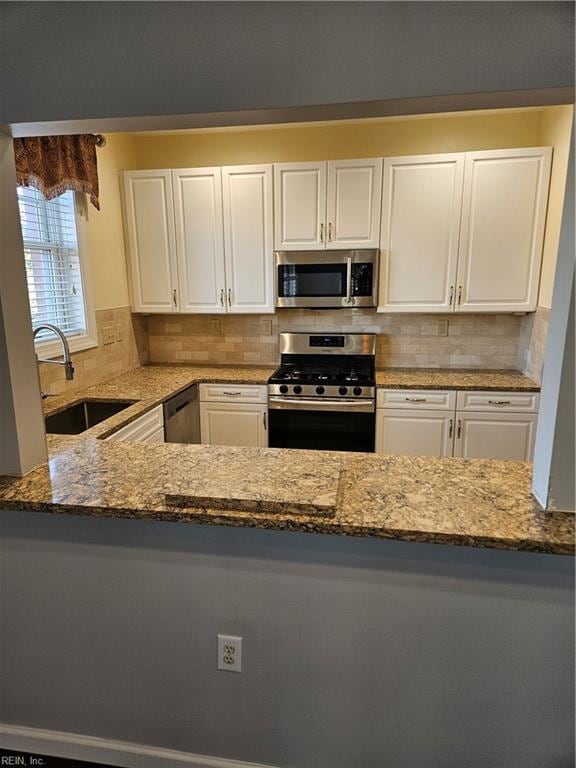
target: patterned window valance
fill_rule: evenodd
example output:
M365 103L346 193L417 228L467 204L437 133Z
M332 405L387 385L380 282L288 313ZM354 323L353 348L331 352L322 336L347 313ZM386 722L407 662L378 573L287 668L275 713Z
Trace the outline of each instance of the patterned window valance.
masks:
M14 141L17 181L18 186L34 187L41 191L46 199L52 199L62 194L67 190L86 193L95 207L100 210L96 152L97 137L92 134L17 138Z

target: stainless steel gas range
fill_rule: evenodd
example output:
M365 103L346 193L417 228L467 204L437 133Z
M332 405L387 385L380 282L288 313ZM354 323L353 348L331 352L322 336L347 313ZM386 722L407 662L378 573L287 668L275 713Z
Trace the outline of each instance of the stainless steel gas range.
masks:
M281 365L268 380L269 446L274 447L373 452L375 440L375 334L363 334L281 333L280 338Z

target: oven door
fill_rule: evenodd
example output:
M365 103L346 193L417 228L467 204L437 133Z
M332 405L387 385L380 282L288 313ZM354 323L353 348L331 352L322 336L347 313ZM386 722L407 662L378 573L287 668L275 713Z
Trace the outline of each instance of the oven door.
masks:
M340 401L323 399L315 400L297 399L291 400L278 397L270 397L268 402L269 414L269 447L364 452L375 452L375 404L373 399Z

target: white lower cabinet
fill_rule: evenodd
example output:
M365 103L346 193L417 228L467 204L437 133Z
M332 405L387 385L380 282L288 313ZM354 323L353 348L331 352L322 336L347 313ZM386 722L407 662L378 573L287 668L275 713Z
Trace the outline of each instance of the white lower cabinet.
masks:
M390 454L433 456L441 457L446 456L452 456L454 418L452 414L441 411L427 410L416 410L411 412L403 409L392 409L378 408L376 419L376 452Z
M200 406L201 440L202 444L231 446L268 447L268 415L266 386L258 385L240 385L200 384Z
M388 454L516 460L531 460L533 452L539 396L535 393L485 392L428 392L404 390L379 390L377 396L376 435L376 452Z
M163 406L160 405L125 426L106 438L109 441L126 441L137 442L160 443L165 442L164 431Z
M489 458L493 459L528 460L532 459L537 418L536 414L510 413L476 413L456 412L456 435L454 443L454 456L466 458Z

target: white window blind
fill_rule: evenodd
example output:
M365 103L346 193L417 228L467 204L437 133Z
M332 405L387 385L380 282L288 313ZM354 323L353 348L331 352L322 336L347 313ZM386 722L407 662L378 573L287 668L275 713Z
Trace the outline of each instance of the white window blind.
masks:
M18 197L24 249L29 299L33 325L48 322L56 325L69 337L86 334L87 327L76 215L76 202L74 192L68 191L53 200L46 200L39 190L27 187L18 187ZM43 332L36 337L38 341L48 340L53 334Z

